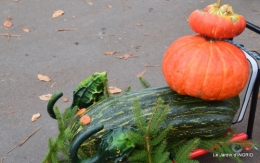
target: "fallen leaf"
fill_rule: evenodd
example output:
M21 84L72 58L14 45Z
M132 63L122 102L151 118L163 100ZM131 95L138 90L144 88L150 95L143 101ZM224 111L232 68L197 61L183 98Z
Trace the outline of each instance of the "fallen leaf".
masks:
M122 92L122 90L121 89L114 86L110 86L109 88L108 86L108 91L112 94L117 94Z
M145 70L143 71L137 75L137 78L139 78L143 76L146 72Z
M55 18L60 16L64 14L64 11L62 10L58 10L54 11L54 12L52 16L52 18Z
M13 26L12 22L11 22L7 20L3 23L4 27L9 28Z
M122 4L130 9L131 9L131 6L130 6L124 2Z
M136 26L143 26L143 24L137 23Z
M112 8L112 6L111 5L107 5L108 8Z
M8 21L9 20L12 20L12 16L7 16Z
M39 96L40 99L46 101L51 99L52 95L53 94L47 94Z
M74 19L76 16L74 15L70 17Z
M29 29L27 28L23 28L23 31L27 33L29 32Z
M146 34L143 35L146 36L150 35L150 33L146 33Z
M68 97L64 97L63 100L64 102L68 102L69 98Z
M132 55L134 54L130 53L126 53L128 54L124 54L123 56L115 56L119 59L127 59L133 57L137 57Z
M116 53L116 51L109 51L111 52L106 52L103 54L108 55L112 55Z
M86 2L91 6L94 4L91 2Z
M7 114L13 114L15 112L13 111L8 111Z
M39 80L48 82L52 80L47 76L41 74L37 74L39 75L37 76Z
M40 116L40 113L36 113L38 114L34 114L31 119L32 122L36 121Z

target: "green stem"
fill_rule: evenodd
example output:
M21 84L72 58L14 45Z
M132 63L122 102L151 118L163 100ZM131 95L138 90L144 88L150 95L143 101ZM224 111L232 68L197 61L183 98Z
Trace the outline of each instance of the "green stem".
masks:
M220 7L221 3L222 0L217 0L217 4L218 8Z
M152 163L152 158L150 148L150 144L149 137L150 139L149 135L146 135L146 145L148 157L148 162L151 163Z

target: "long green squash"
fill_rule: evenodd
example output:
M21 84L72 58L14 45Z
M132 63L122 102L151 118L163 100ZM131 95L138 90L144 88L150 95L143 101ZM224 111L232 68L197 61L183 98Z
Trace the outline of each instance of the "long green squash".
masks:
M170 132L169 137L174 139L179 138L185 138L200 137L209 138L218 136L224 133L229 128L234 117L240 105L240 101L238 96L228 99L220 101L207 101L192 97L180 95L173 91L168 87L157 87L155 88L150 88L137 91L132 91L100 101L89 107L84 114L88 114L91 119L91 123L85 127L86 129L98 125L104 125L104 129L95 136L97 136L106 130L121 126L133 126L134 123L133 118L134 115L132 110L135 99L138 99L143 111L143 116L149 118L153 111L152 109L157 105L158 97L164 101L165 105L169 105L169 109L166 120L164 124L166 126L170 124L174 127ZM77 120L81 117L76 117L76 119L72 125L72 131L76 133L83 129Z
M164 104L169 106L167 117L163 127L169 125L173 126L166 139L178 139L199 137L204 138L210 138L218 136L226 132L230 126L235 115L240 105L240 101L238 96L228 99L220 101L207 101L193 97L180 95L178 94L168 87L157 87L155 88L149 88L137 91L128 92L121 95L109 97L90 106L82 116L87 113L91 118L91 123L83 128L79 122L80 116L77 116L71 126L71 130L74 135L71 141L70 156L71 162L76 163L80 162L89 163L94 163L102 161L105 159L118 158L113 161L118 162L128 156L129 152L133 147L131 145L120 149L120 153L115 154L115 150L120 147L108 149L111 138L109 138L110 141L105 140L108 146L104 146L98 143L103 139L105 131L105 135L112 130L120 130L120 127L135 127L134 124L133 115L134 100L138 99L142 109L143 116L148 120L158 102L158 98L161 98L164 102ZM92 149L89 148L96 148L94 156L89 154ZM110 152L109 157L104 154L108 152ZM77 155L82 155L81 160ZM114 139L118 140L117 135ZM125 151L121 150L125 148Z

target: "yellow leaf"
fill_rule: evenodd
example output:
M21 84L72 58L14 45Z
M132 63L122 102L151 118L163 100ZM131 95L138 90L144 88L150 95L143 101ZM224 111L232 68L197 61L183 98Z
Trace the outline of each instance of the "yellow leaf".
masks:
M51 99L52 95L53 94L47 94L39 96L40 99L46 101Z
M37 76L39 80L48 82L52 80L47 76L41 74L37 74L39 75Z
M27 33L29 32L29 29L27 28L23 28L23 31Z
M108 91L112 94L116 94L121 93L122 90L121 89L114 86L110 86L109 88L108 86Z
M12 22L11 22L7 20L3 23L4 27L9 28L13 26Z
M64 11L62 10L58 10L54 11L54 12L52 16L52 18L55 18L60 16L64 14Z
M31 119L32 122L36 121L40 116L40 113L36 113L38 114L34 114Z

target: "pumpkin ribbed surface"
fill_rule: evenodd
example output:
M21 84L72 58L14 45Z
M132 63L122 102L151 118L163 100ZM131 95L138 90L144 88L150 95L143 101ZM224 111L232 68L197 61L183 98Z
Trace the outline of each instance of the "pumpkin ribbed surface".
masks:
M190 36L185 36L178 39L169 46L164 55L162 66L162 70L167 83L175 91L182 95L188 95L206 100L220 100L229 98L238 95L243 89L247 82L249 73L249 65L243 51L228 42L215 40L213 41L198 35L188 35Z
M243 32L246 26L246 21L244 17L240 15L236 15L231 17L225 16L221 16L199 10L195 10L190 14L189 19L189 24L192 30L196 32L197 33L205 35L209 37L218 38L232 38L236 36L237 36ZM237 19L237 20L233 22L231 18L235 18Z

